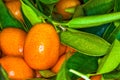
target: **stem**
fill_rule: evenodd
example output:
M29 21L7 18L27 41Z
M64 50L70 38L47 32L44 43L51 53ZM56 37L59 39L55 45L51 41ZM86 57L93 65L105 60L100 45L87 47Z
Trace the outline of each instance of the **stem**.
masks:
M87 76L83 74L72 69L69 70L69 71L79 76L80 77L81 77L86 80L90 80Z

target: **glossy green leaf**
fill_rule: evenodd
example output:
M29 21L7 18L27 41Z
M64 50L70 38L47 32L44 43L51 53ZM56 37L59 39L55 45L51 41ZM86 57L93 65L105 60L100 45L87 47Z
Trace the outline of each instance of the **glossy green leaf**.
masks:
M49 70L42 70L38 72L42 75L40 76L43 76L45 78L49 78L55 76L56 74Z
M47 4L52 4L58 2L60 0L40 0L42 3Z
M94 56L100 56L104 55L108 52L110 45L108 42L101 38L93 34L88 33L80 31L76 32L64 31L60 33L60 38L61 42L67 45L72 47L78 51L84 54Z
M107 73L113 71L120 63L120 58L119 60L120 56L120 43L116 38L113 44L110 52L108 53L110 54L105 55L101 61L100 62L99 67L97 71L97 73L104 74L102 73Z
M120 12L115 12L117 13L112 13L101 15L88 16L75 18L72 19L67 23L68 27L73 28L81 28L94 27L108 23L118 20L120 20Z
M83 7L84 10L86 15L93 15L104 14L110 12L113 8L114 4L114 0L90 0L84 4Z
M66 67L69 69L73 69L84 74L92 73L97 71L98 65L98 57L95 57L82 54L82 53L77 52L73 54L68 60L66 64ZM76 80L76 78L79 78L77 76L71 73L69 73L69 77L70 76L72 80Z
M41 17L37 15L31 8L32 7L30 7L24 3L23 4L22 0L21 1L22 3L22 10L24 14L31 23L33 25L35 25L37 23L41 23L42 22L42 18L39 18Z
M42 19L46 19L50 22L52 22L52 20L47 16L41 12L28 0L21 0L34 11L38 17Z
M22 23L13 17L13 16L9 11L3 2L3 0L0 0L0 28L2 29L8 27L14 27L24 29L24 27Z

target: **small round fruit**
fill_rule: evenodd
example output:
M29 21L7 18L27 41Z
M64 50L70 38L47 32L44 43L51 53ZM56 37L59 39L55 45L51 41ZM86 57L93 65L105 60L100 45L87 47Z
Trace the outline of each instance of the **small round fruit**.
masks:
M24 47L24 58L26 62L27 62L30 67L36 70L43 70L51 68L56 62L58 60L59 54L59 43L60 45L59 37L56 31L53 26L47 23L40 23L42 24L37 24L32 27L28 33L28 35L27 35Z
M27 33L26 32L22 30L17 28L11 28L13 27L9 28L6 28L1 31L1 36L0 40L2 53L6 55L19 56L23 56L23 49L24 43L26 36Z
M27 65L23 59L23 58L20 57L6 56L4 58L3 56L0 60L0 63L3 68L5 69L8 74L8 77L11 79L21 79L19 80L32 78L34 77L34 73L32 69Z
M13 0L15 1L10 1L5 3L5 4L14 17L20 21L24 22L23 21L23 17L21 11L20 7L21 9L21 5L20 0Z
M61 14L64 20L65 19L70 19L71 18L71 14L67 12L65 12L65 9L77 6L78 5L80 5L80 1L78 0L59 0L59 1L56 5L57 13Z

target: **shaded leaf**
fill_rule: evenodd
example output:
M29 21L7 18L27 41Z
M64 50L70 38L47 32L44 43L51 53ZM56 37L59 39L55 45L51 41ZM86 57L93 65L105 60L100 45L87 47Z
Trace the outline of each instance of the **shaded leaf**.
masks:
M120 71L111 71L113 72L103 74L103 77L106 79L120 79Z
M80 5L81 6L77 6L75 10L72 18L81 17L79 16L84 16L84 12L82 6Z
M96 72L98 67L98 57L94 57L82 54L82 53L77 52L72 55L74 56L71 56L68 60L66 64L66 67L69 69L73 69L77 71L85 74L92 73ZM75 80L77 78L74 74L70 73L68 74L71 76L72 80Z
M40 0L42 3L47 4L52 4L58 2L60 0Z
M113 8L114 4L114 0L88 0L90 1L86 2L87 3L83 5L84 10L87 16L88 15L93 15L104 14L110 12Z
M110 42L108 39L112 32L114 31L115 27L113 23L109 24L102 37L109 42Z

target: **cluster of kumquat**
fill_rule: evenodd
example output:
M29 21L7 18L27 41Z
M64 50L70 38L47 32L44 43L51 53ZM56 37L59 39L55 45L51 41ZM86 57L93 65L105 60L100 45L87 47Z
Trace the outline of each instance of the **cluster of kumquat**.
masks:
M53 26L47 23L40 23L42 24L37 24L31 28L31 29L27 34L26 32L22 30L17 28L13 28L11 27L3 29L0 34L0 41L1 45L2 57L0 60L0 63L7 72L9 76L9 78L14 79L18 79L31 78L35 76L35 74L34 70L43 70L52 68L52 71L57 73L59 70L66 57L66 53L71 50L70 48L66 46L62 44L60 44L59 37ZM67 49L69 48L69 50Z
M58 73L61 67L65 60L69 58L75 51L74 49L61 43L59 39L59 35L58 34L54 28L54 26L48 23L40 23L35 25L29 30L31 31L26 32L23 30L18 28L14 28L11 26L3 29L0 33L0 47L1 51L0 56L0 64L6 71L10 79L28 79L38 77L42 77L39 73L38 71L41 70L46 70L48 69L55 73ZM62 15L64 19L69 19L71 16L71 14L63 11L67 8L79 5L81 1L77 0L60 0L56 5L57 10L58 8L58 13ZM15 18L22 22L24 21L22 15L20 11L20 8L21 4L19 0L4 0L6 5ZM62 4L65 3L64 5Z
M57 73L59 70L62 64L65 60L67 55L66 54L67 52L71 50L72 51L69 47L62 44L60 44L59 37L53 26L47 23L40 23L42 24L37 24L31 28L31 29L27 34L26 32L22 30L17 28L13 28L11 27L3 29L0 34L0 41L1 45L0 45L2 53L2 58L0 59L0 63L5 70L7 71L9 78L14 79L24 79L31 78L35 77L35 71L39 70L43 70L50 69L54 72ZM69 49L69 50L67 49L68 47Z
M60 42L59 37L57 33L52 25L47 23L40 23L42 24L37 24L32 27L28 33L21 29L17 28L10 27L3 29L0 33L0 41L1 57L0 62L1 66L5 69L8 74L8 77L11 79L27 79L37 77L42 77L39 73L38 71L41 70L51 69L52 72L58 73L59 70L65 60L66 60L67 56L71 57L69 56L72 54L68 55L67 54L68 52L72 53L76 50L70 48L69 46L66 46L61 43ZM5 0L5 3L8 8L17 20L23 21L23 19L20 10L20 1L18 0L8 1L10 0Z

